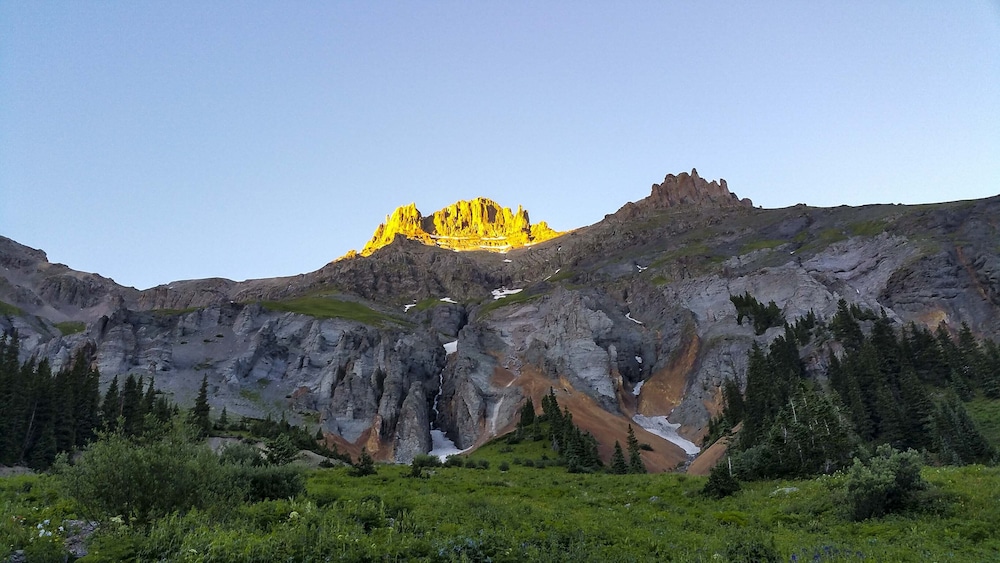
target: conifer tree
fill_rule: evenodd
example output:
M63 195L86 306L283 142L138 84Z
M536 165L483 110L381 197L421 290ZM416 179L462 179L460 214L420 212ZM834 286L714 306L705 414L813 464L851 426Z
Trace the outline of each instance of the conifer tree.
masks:
M628 426L627 447L629 455L629 473L635 473L640 474L648 472L641 457L641 452L638 440L635 436L634 431L631 425Z
M535 417L535 408L531 397L528 397L521 410L520 417L518 424L518 429L523 429L528 427L533 424Z
M611 473L621 475L629 473L629 467L625 459L623 451L621 447L620 442L616 441L613 455L611 461Z
M190 419L193 425L198 428L202 436L207 436L211 430L210 409L207 398L207 375L203 377L195 403L190 413Z
M121 413L121 408L118 378L116 374L109 386L104 396L101 406L101 418L103 427L107 431L113 431L117 429L117 421L118 417Z

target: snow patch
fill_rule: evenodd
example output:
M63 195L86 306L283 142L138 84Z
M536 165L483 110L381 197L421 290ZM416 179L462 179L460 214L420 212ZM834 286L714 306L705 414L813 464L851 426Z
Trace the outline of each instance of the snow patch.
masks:
M648 269L650 267L643 267L637 264L636 265L636 266L639 272L642 272Z
M444 297L439 300L439 301L447 303L456 304L458 302L449 297Z
M505 286L491 291L495 301L506 297L507 296L516 294L524 290L522 289L507 289Z
M633 391L633 395L638 396L640 393L641 389L645 382L645 380L642 380L637 383L634 387Z
M458 342L457 340L451 342L445 343L443 346L446 352L446 355L450 355L457 352Z
M557 274L561 271L561 268L559 268L552 274L544 278L543 281L547 281Z
M432 449L428 455L437 456L442 462L446 461L448 456L464 453L472 448L458 449L454 442L441 430L433 428L430 432L432 439Z
M629 320L639 325L643 325L644 323L640 321L639 321L632 317L630 312L627 312L625 316Z
M635 358L636 362L641 365L643 362L643 358L640 356L636 355Z
M506 263L512 263L512 260L510 259L504 259L503 262Z
M417 306L416 302L411 304L408 304L404 305L404 313L409 311L412 308Z
M633 421L649 432L662 438L680 447L689 455L695 455L701 452L700 447L678 435L677 430L681 425L672 423L667 420L667 416L655 416L649 417L639 414L633 417Z

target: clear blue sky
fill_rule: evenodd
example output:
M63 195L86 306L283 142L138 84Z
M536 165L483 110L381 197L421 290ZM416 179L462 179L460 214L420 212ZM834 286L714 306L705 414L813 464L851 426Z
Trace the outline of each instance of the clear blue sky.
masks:
M459 199L485 195L563 230L591 224L627 202L642 199L664 175L697 168L704 178L726 178L733 191L766 207L938 201L986 197L1000 193L1000 5L996 1L748 2L56 2L0 1L0 234L48 252L49 259L141 288L180 279L220 276L238 280L309 272L365 242L387 213L411 200L426 214Z

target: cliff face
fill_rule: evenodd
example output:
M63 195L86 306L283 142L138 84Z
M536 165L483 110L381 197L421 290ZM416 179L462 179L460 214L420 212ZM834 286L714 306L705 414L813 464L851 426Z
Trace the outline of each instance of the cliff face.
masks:
M457 202L425 218L413 203L398 208L378 226L372 238L361 251L361 255L366 256L391 243L398 235L430 245L453 250L473 250L506 251L553 238L561 234L549 228L544 221L532 226L527 211L519 207L516 212L485 197Z
M811 310L823 320L833 316L839 299L884 313L899 326L913 321L935 329L942 322L953 331L966 322L978 336L1000 337L1000 198L935 205L757 209L732 195L724 182L706 182L693 171L654 185L649 196L594 224L547 242L498 253L445 251L456 243L477 248L491 241L535 240L526 213L508 211L487 200L464 201L425 218L412 206L399 209L379 232L392 228L404 235L374 254L341 260L306 275L238 283L219 279L176 282L141 292L47 261L44 254L0 237L0 327L19 330L24 361L33 355L49 358L57 371L81 345L95 345L103 384L129 373L151 377L181 405L191 404L203 375L208 378L215 417L224 405L231 414L289 419L321 429L344 450L356 455L363 445L380 458L405 462L430 449L439 430L459 448L475 447L512 427L522 402L553 390L579 426L598 437L606 460L615 441L624 442L629 422L654 451L642 453L650 470L668 470L687 458L684 449L644 430L640 421L670 421L680 436L696 442L720 405L722 383L729 378L745 384L748 351L754 344L765 347L782 331L778 327L758 336L746 322L739 326L730 296L749 292L762 302L775 301L790 324ZM367 317L319 314L320 308L294 313L268 307L267 301L289 301L302 296L367 307ZM820 346L802 350L808 369L821 373L830 351ZM85 323L82 331L65 335L56 324L68 320Z

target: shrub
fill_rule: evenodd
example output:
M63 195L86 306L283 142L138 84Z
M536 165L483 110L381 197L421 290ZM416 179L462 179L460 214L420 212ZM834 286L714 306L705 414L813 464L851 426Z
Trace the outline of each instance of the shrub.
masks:
M206 447L191 441L192 429L177 423L170 432L155 442L143 444L119 433L103 435L84 452L75 465L61 464L57 469L67 494L78 501L86 514L99 518L122 516L142 523L176 511L184 512L194 507L204 507L221 500L239 496L241 488L225 477L219 458Z
M510 466L508 462L504 461L500 463L498 467L501 472L505 472L509 470Z
M726 555L728 561L732 563L777 563L781 559L775 546L773 537L767 537L760 531L752 529L748 530L742 529L730 537L727 542Z
M250 444L241 441L229 444L220 453L220 462L227 465L242 465L259 466L264 464L264 458L261 451L256 447Z
M708 480L701 492L703 496L719 499L734 494L740 490L740 485L738 480L730 474L729 466L723 462L719 462L711 471Z
M351 476L360 477L377 474L377 470L373 459L363 446L358 461L354 466L350 472Z
M847 490L848 503L852 518L857 521L880 516L907 508L911 505L916 493L926 488L927 484L920 475L921 461L918 453L911 449L903 453L887 445L882 445L876 450L876 454L863 463L857 457L848 473Z

